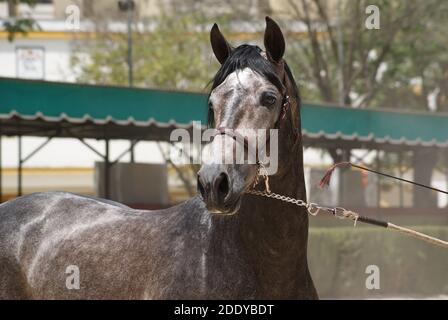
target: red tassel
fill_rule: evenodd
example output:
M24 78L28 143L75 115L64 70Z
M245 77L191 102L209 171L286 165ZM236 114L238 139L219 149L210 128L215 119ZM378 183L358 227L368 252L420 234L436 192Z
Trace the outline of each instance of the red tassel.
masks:
M333 165L327 170L325 174L321 180L319 184L319 187L322 189L329 186L331 179L333 173L336 168L344 166L349 166L352 164L349 162L342 162Z

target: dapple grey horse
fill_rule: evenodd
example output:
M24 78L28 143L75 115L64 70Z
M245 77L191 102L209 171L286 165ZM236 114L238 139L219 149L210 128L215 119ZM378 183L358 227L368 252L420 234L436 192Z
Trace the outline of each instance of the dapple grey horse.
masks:
M21 197L0 205L0 299L316 299L317 295L307 265L308 216L304 208L247 193L257 178L258 164L203 164L198 174L199 194L188 201L168 209L151 211L135 210L115 202L62 192L37 193ZM211 31L212 50L222 66L214 79L209 99L209 123L217 128L239 129L244 128L278 129L278 171L269 178L271 191L299 199L306 199L304 179L299 95L294 79L284 59L285 43L281 30L275 22L267 17L264 39L265 51L253 45L243 45L233 48L225 39L215 23ZM67 270L75 265L79 272L79 288L67 287ZM228 152L226 144L219 150L224 135L215 137L210 146L216 153Z

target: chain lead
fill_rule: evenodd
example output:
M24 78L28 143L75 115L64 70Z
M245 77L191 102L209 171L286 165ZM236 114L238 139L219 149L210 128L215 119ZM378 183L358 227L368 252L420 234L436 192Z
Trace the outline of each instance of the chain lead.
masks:
M309 213L313 215L316 215L318 211L318 208L316 204L309 204L302 200L293 198L275 193L271 192L269 184L269 179L266 168L264 167L263 163L259 162L258 165L258 173L251 190L247 191L248 194L250 194L279 200L285 202L294 204L301 207L306 207ZM265 191L260 191L253 189L259 182L259 176L263 177L265 184Z
M262 191L254 190L249 190L247 193L259 196L275 199L294 204L298 206L301 206L309 208L309 204L304 201L300 199L297 199L286 196L271 192L270 193Z

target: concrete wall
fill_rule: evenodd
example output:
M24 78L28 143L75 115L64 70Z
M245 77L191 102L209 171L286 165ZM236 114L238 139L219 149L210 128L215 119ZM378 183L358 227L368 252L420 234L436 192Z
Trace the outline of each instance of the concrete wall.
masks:
M123 203L132 205L139 204L147 204L164 206L169 205L168 180L167 164L119 163L117 163L110 168L109 191L109 199ZM94 178L95 184L95 192L97 197L105 198L104 162L95 162L95 174Z

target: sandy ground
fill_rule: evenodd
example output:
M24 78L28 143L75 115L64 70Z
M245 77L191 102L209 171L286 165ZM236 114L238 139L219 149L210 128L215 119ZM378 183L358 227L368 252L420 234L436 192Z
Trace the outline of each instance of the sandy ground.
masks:
M436 296L419 297L405 296L396 296L380 298L382 300L448 300L448 295L440 295Z
M448 300L448 295L438 295L434 296L389 296L373 298L366 298L362 300ZM347 298L350 300L358 300L355 298Z

